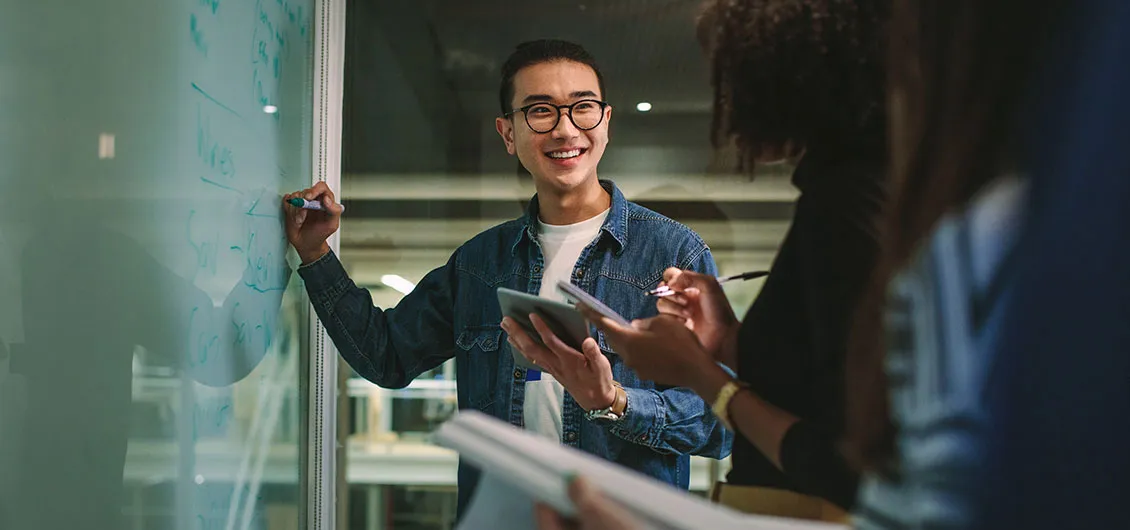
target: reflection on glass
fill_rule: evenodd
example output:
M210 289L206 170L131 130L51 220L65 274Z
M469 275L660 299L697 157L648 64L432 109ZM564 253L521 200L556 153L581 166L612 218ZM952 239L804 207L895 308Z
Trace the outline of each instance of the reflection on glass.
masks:
M309 184L311 0L280 2L156 2L129 0L89 3L41 0L0 16L0 95L0 194L7 201L0 214L0 341L6 354L0 357L0 529L289 529L298 527L300 416L298 390L307 302L288 265L278 202L281 192ZM302 112L263 114L263 98Z

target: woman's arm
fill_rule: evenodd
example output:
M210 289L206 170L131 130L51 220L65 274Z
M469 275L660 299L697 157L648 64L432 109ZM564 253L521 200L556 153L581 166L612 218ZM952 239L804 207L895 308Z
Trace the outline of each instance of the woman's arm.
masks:
M799 419L795 416L763 400L755 393L747 389L734 395L729 404L729 416L735 429L744 437L752 443L778 468L782 468L780 456L782 441L788 431ZM698 381L691 388L709 403L713 403L723 386L733 378L718 366L708 367Z
M782 471L803 491L826 499L846 509L853 504L857 492L858 474L851 469L837 447L835 435L824 432L813 424L771 404L748 388L734 395L728 406L728 416L736 430ZM709 403L713 403L724 385L733 378L716 365L703 371L691 388Z

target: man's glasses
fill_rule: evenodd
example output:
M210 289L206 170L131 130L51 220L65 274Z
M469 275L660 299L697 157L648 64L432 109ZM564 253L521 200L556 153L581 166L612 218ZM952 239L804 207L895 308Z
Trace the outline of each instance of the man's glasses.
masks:
M503 117L509 117L518 112L523 112L528 128L537 133L548 133L556 128L561 118L562 111L566 110L571 121L575 127L581 130L590 130L596 128L603 121L604 111L608 104L602 101L588 99L575 102L569 105L558 105L542 102L531 104L509 112Z

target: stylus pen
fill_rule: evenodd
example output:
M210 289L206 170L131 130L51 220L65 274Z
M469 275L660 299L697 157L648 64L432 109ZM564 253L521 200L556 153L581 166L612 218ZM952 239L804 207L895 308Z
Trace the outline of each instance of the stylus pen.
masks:
M748 280L763 277L768 275L770 271L753 271L724 277L719 277L717 280L720 285L735 280ZM678 291L674 291L668 286L665 285L656 289L648 291L646 294L649 296L664 297L678 294Z

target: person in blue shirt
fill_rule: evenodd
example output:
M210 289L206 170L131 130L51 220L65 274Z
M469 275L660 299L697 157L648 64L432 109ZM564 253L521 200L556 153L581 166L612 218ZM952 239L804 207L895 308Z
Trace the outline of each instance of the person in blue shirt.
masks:
M1017 245L1011 297L1005 300L985 407L993 421L984 452L986 465L976 468L972 481L982 485L973 523L966 528L997 529L1125 528L1125 503L1130 496L1130 238L1130 126L1130 70L1126 63L1130 53L1130 4L1122 0L1083 0L1058 11L1056 36L1039 62L1039 74L1031 89L1036 95L1025 109L1021 152L1031 172L1030 213Z
M557 280L571 281L629 319L656 315L655 303L644 292L658 284L666 267L677 267L715 275L717 271L710 249L697 234L675 221L628 201L612 182L598 179L597 166L606 148L612 109L606 102L603 78L592 57L581 46L563 41L543 40L520 44L503 66L497 130L509 154L516 156L532 176L537 191L524 216L483 231L455 251L446 264L428 273L395 308L375 308L368 291L355 285L325 240L338 229L342 208L324 182L284 197L288 238L303 262L299 269L316 312L344 359L363 377L385 388L403 388L421 373L455 357L459 408L479 411L685 489L689 487L690 454L724 459L730 452L732 436L692 390L642 381L610 348L599 333L585 342L579 355L554 358L539 371L517 367L511 353L512 328L504 330L496 290L499 286L558 299ZM458 474L458 513L464 512L479 479L478 471L461 463ZM297 209L286 202L294 196L322 202L326 211Z

